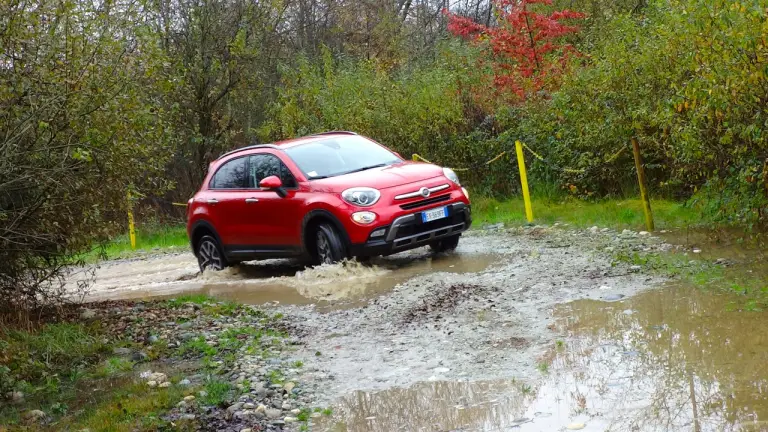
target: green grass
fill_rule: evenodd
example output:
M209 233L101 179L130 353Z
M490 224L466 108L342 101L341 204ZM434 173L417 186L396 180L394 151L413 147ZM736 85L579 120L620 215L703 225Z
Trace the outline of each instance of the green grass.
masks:
M233 393L232 385L228 382L220 380L215 378L211 378L206 382L204 390L205 390L206 394L201 400L202 403L206 405L217 406L224 404L229 400Z
M588 227L595 226L623 229L645 230L645 220L640 199L608 200L589 202L568 198L558 201L533 198L532 203L534 223L552 224L556 222L567 223L577 227ZM522 225L526 223L524 203L521 197L502 201L483 197L473 197L472 202L473 223L479 226L501 222L511 225ZM651 202L656 229L667 229L677 227L694 226L702 224L701 214L697 210L687 207L682 203L663 200L654 200Z
M137 225L135 230L136 238L136 250L132 249L131 246L127 226L126 232L113 238L102 248L98 248L85 257L86 261L96 261L100 259L114 259L130 257L137 254L149 252L158 249L160 250L172 248L188 248L189 242L185 225L155 225L145 226Z

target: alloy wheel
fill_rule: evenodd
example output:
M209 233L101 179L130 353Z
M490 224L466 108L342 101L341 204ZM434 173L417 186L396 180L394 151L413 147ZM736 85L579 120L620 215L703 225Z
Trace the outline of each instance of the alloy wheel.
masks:
M213 241L207 239L202 241L198 249L198 258L201 270L214 270L218 271L224 269L223 261L217 246Z
M317 231L317 251L320 263L323 264L333 264L333 256L329 239L327 237L322 231Z

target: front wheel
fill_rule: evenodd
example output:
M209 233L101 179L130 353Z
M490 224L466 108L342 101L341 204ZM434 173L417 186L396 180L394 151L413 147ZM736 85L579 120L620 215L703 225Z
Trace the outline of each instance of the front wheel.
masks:
M341 261L347 257L346 249L342 240L335 228L329 224L321 224L317 227L316 234L316 261L320 264L333 264Z
M227 265L226 260L216 239L211 236L207 235L202 237L198 243L196 253L201 271L211 270L218 271L223 270Z
M433 252L438 253L444 252L448 252L452 251L456 249L459 243L460 235L449 237L430 243L430 246Z

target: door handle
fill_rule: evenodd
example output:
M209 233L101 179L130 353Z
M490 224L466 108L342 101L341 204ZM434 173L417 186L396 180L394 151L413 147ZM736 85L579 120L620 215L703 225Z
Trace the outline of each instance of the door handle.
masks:
M218 203L218 200L216 199L207 199L206 203L207 202L209 204L214 205Z
M257 198L246 198L245 201L248 204L255 203L259 201Z

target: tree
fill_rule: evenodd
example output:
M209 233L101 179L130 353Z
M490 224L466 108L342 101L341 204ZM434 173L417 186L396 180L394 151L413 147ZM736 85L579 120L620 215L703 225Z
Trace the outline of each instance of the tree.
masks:
M522 101L532 94L548 87L563 73L570 58L576 51L572 45L560 42L564 36L575 33L580 29L576 25L568 25L568 21L585 18L584 14L566 9L547 13L537 12L537 5L550 5L552 0L493 0L498 23L497 27L476 22L471 19L444 11L449 18L448 31L486 49L491 53L495 84L499 89L512 93Z

